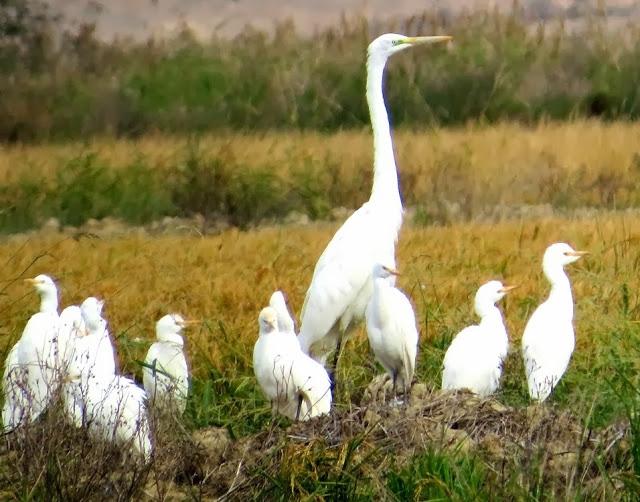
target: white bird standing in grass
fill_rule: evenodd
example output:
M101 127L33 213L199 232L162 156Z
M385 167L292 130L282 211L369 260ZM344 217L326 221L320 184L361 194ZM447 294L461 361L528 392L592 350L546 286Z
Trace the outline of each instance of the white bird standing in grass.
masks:
M169 314L162 317L156 324L156 335L157 341L151 345L146 356L143 371L143 383L151 404L175 409L181 414L185 411L189 385L189 374L188 367L184 352L184 341L181 335L182 330L193 321L186 321L178 314Z
M41 299L40 310L29 319L19 340L10 351L6 361L3 376L3 383L5 399L3 410L3 423L6 429L13 429L24 423L35 420L47 406L55 393L60 376L57 370L58 334L58 293L55 284L51 278L45 275L39 275L34 278L25 280L35 287Z
M398 186L398 179L388 118L382 88L384 70L387 59L394 54L415 45L444 42L450 40L449 36L410 37L397 34L385 34L375 39L368 47L366 96L369 107L374 140L374 176L370 199L349 217L336 233L318 260L302 309L299 339L302 350L318 361L324 364L329 353L335 349L333 371L337 363L343 337L354 321L362 319L373 290L371 271L375 263L382 263L395 268L395 245L402 222L403 209Z
M398 289L393 286L392 279L398 273L389 267L377 263L373 269L373 293L366 310L366 325L370 345L377 359L391 376L393 384L393 392L395 396L399 385L402 389L406 398L410 389L415 367L418 339L414 310L408 298Z
M546 400L565 372L567 368L575 346L575 338L573 326L573 315L574 307L570 281L564 270L564 266L574 262L587 253L586 251L576 251L567 243L554 243L546 249L543 259L543 271L551 286L549 297L534 311L525 328L522 340L522 349L530 397L534 400L542 402Z
M324 367L302 352L300 348L292 345L288 334L280 332L278 328L278 314L273 307L265 307L259 315L260 335L254 347L253 358L254 373L265 395L270 399L273 410L286 416L293 420L306 420L330 412L332 398L329 377Z
M461 389L467 389L482 397L490 396L498 389L502 372L503 362L507 355L509 341L502 314L495 304L516 286L504 286L501 282L493 280L486 283L479 288L475 296L475 311L481 320L479 324L470 326L459 332L451 343L444 357L442 380L442 388L446 390Z

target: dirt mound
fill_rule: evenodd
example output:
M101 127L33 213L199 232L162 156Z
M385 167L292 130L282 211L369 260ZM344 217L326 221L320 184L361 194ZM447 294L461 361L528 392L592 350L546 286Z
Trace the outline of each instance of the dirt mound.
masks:
M276 424L252 437L225 444L225 452L221 463L208 473L208 486L212 495L242 497L268 492L281 481L285 484L279 488L281 494L304 494L307 486L333 479L339 482L344 476L383 480L388 469L400 469L418 455L426 451L445 451L453 455L471 455L479 458L493 476L505 476L505 472L522 472L537 470L534 477L559 496L570 486L580 482L595 496L606 481L598 464L615 465L628 451L627 424L620 424L601 430L586 429L579 419L567 411L561 411L547 405L537 405L524 408L510 408L493 399L480 399L467 392L444 392L428 389L422 384L415 385L408 403L380 402L380 388L386 385L385 381L377 378L366 392L360 406L336 411L331 415L281 428Z

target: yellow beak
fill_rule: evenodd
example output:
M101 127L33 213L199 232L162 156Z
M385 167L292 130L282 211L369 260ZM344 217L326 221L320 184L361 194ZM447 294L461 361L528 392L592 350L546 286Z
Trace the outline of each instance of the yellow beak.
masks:
M509 286L503 286L503 288L501 288L500 292L505 293L507 293L512 290L517 288L519 286L517 285L511 285Z
M384 270L385 270L389 273L396 276L399 276L400 274L397 270L384 266L383 265Z
M591 254L587 251L572 251L564 253L568 256L573 256L580 257Z
M38 282L39 281L34 278L26 278L28 279L24 279L24 283L25 282L29 284L37 284Z
M444 35L439 35L437 36L423 36L409 37L403 41L405 43L413 45L424 44L430 44L446 42L450 41L454 38L452 36Z
M199 324L203 321L200 320L183 320L181 323L182 326L185 326Z

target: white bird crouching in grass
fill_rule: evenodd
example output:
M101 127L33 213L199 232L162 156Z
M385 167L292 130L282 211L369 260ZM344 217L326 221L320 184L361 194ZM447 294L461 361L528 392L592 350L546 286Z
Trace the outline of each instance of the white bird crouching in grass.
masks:
M151 345L145 358L143 370L143 383L150 402L154 406L160 406L167 409L176 409L181 415L186 407L189 385L189 372L184 350L184 342L181 332L186 326L195 321L186 321L178 314L169 314L162 317L156 324L156 335L157 341Z
M354 323L362 319L373 291L371 271L376 263L382 263L395 268L395 245L402 222L403 212L389 122L383 94L383 73L388 58L398 52L417 45L445 42L452 38L447 36L409 37L397 34L384 34L372 41L368 47L366 97L369 108L373 132L374 164L373 184L370 199L350 216L338 230L319 258L302 308L299 341L303 351L323 364L330 353L335 350L331 372L335 372L343 338Z
M109 378L104 375L97 376L91 375L86 382L76 367L72 365L63 392L66 413L69 420L78 427L86 427L90 434L97 438L120 445L128 445L143 457L146 462L150 460L153 448L146 402L146 392L131 379L114 374Z
M35 287L41 299L40 311L32 316L27 323L19 340L10 351L6 360L3 376L4 401L3 412L3 423L6 430L11 430L22 424L35 420L48 405L55 394L60 381L60 375L58 369L58 327L59 323L58 306L58 294L56 286L52 279L44 274L34 278L25 280Z
M514 286L504 286L500 281L490 281L479 288L475 296L475 311L481 320L479 324L470 326L459 332L452 341L444 357L442 379L442 390L467 389L482 397L490 396L498 389L502 372L503 363L508 351L508 337L501 312L496 305Z
M254 372L260 386L272 405L273 410L286 416L293 420L306 420L330 412L332 398L330 379L324 367L302 352L299 348L292 345L288 335L280 332L278 328L278 315L273 307L265 307L259 315L259 337L254 347L253 358Z
M543 271L551 286L549 297L533 313L526 325L522 339L522 350L530 397L534 400L542 402L546 400L567 369L575 346L575 338L573 324L574 307L570 281L564 270L564 266L574 262L587 253L586 251L576 251L566 243L554 243L546 249L543 259Z
M369 342L376 358L390 375L393 383L393 392L395 397L399 386L407 398L414 374L417 351L418 339L414 310L409 300L399 289L395 288L392 282L392 277L398 274L392 268L377 263L373 269L373 294L366 310L366 324Z

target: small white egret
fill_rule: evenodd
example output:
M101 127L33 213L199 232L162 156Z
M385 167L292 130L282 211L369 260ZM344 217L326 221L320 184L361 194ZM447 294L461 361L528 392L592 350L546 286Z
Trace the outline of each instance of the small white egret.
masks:
M329 243L317 262L302 310L299 341L303 351L318 361L324 364L329 353L335 350L332 372L335 371L343 337L354 322L362 319L373 290L371 271L376 262L395 268L395 245L402 222L403 209L398 186L398 179L388 118L383 95L383 74L387 59L392 55L415 45L450 41L450 36L409 37L397 34L384 34L371 42L368 48L366 96L369 108L374 141L374 170L372 192L369 200L348 218Z
M128 378L117 375L90 375L86 381L74 363L70 370L70 375L65 383L63 395L66 412L70 421L78 427L86 427L93 436L118 444L128 444L143 457L145 461L149 461L153 450L148 416L145 391Z
M398 273L389 267L376 263L372 272L374 286L372 295L366 310L366 325L370 345L377 359L392 378L394 396L399 385L407 398L413 377L419 336L417 331L414 310L409 300L399 289L395 288L392 282L392 277Z
M74 359L77 367L85 379L90 375L102 375L106 378L113 376L116 371L115 353L107 327L107 322L101 315L103 303L94 297L89 297L81 304L80 308L86 334L75 339Z
M567 368L575 346L575 338L573 324L573 315L574 307L570 281L564 270L564 266L574 262L587 253L586 251L576 251L567 243L554 243L546 249L543 259L543 271L551 286L549 297L533 313L526 325L522 339L522 350L530 397L535 400L542 402L546 400L563 375Z
M293 351L294 350L301 347L295 332L295 323L287 307L285 298L283 292L278 290L274 292L270 298L269 305L271 307L276 311L278 320L278 330L283 336L287 343L291 343Z
M189 372L187 362L183 351L184 341L181 335L183 328L195 321L186 321L178 314L169 314L162 317L156 324L156 335L157 341L151 345L146 356L143 371L143 379L144 387L152 404L175 408L182 414L185 410L189 385Z
M261 388L272 404L272 409L294 420L306 420L330 412L332 396L330 379L324 367L302 352L300 348L291 344L288 335L280 332L278 328L278 315L273 307L265 307L259 315L260 335L254 347L253 358L254 372Z
M32 316L27 323L19 340L10 351L5 364L3 383L5 398L3 409L3 423L6 429L12 430L24 422L35 420L47 406L54 395L58 385L60 376L57 370L57 361L58 345L57 341L59 320L58 309L58 294L56 286L52 279L45 275L39 275L34 278L24 280L34 286L40 297L40 311Z
M444 357L442 379L442 388L446 390L461 389L467 389L482 397L490 396L498 389L504 360L507 354L509 341L502 314L495 304L516 286L505 286L499 281L494 280L483 284L476 293L474 303L475 311L481 320L479 324L467 327L458 333L451 343Z

